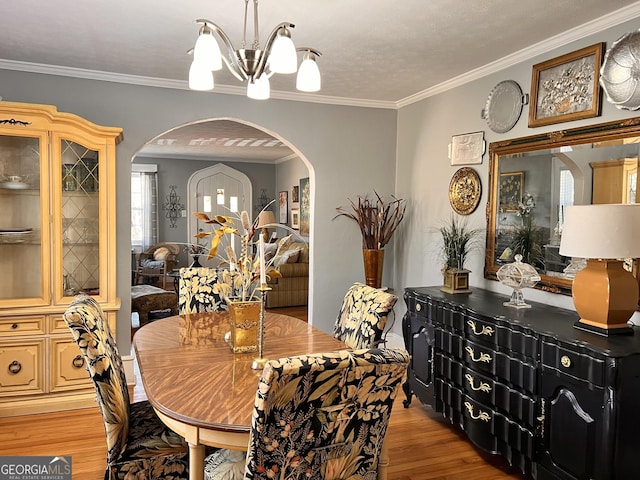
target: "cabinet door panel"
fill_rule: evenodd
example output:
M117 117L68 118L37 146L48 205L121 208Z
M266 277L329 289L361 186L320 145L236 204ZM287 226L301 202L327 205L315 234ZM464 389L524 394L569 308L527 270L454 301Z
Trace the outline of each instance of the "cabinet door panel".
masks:
M540 462L552 471L561 472L561 478L581 480L596 478L600 479L611 478L607 472L612 472L611 461L603 431L603 424L605 411L602 406L608 404L605 390L598 388L584 388L566 377L547 370L542 376L544 429L542 439Z
M11 395L16 393L25 394L32 394L43 393L44 389L42 369L44 350L44 340L38 341L27 341L19 343L9 344L0 344L0 397Z
M91 387L85 361L79 353L76 343L67 339L56 339L52 340L51 351L52 356L51 360L52 370L52 391L62 390L70 388L76 388L80 385L86 385L89 389Z

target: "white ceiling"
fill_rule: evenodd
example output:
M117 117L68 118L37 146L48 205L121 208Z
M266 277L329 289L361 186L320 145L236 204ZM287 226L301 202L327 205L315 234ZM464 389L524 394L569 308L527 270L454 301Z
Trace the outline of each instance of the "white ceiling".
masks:
M264 41L274 26L285 21L295 24L292 37L297 46L312 46L324 54L317 60L322 74L322 90L316 94L295 94L295 75L274 75L271 80L272 97L331 103L397 108L489 65L505 68L505 59L522 60L522 55L533 55L537 44L555 36L557 46L608 26L640 15L640 2L628 0L403 0L396 2L376 0L264 0L260 4L260 42ZM194 44L197 34L196 18L207 18L219 25L229 36L236 48L240 48L244 2L240 0L84 0L4 0L0 9L0 68L47 73L130 83L186 88L190 57L186 52ZM227 72L216 72L216 91L244 94L244 87ZM257 136L255 130L241 134L202 132L200 126L181 140L188 143L195 139L228 138ZM288 152L281 151L271 155L277 158L287 157ZM252 41L252 28L248 28L248 41Z

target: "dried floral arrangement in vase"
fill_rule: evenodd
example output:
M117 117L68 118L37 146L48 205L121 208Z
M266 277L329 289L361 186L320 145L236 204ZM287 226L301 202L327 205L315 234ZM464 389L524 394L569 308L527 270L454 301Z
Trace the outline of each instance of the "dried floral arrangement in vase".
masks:
M383 268L384 248L391 239L405 215L406 207L406 200L400 199L392 195L390 201L385 201L383 197L374 191L374 198L370 199L368 195L358 197L357 203L350 199L351 207L337 207L338 214L333 219L343 216L356 222L361 232L366 284L375 288L380 288Z

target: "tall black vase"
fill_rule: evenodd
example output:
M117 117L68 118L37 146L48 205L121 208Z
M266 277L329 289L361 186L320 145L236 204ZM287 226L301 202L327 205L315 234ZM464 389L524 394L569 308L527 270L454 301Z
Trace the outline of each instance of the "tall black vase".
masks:
M192 255L193 259L193 262L188 266L191 268L202 267L202 266L199 261L199 256L201 255L195 254L197 255Z

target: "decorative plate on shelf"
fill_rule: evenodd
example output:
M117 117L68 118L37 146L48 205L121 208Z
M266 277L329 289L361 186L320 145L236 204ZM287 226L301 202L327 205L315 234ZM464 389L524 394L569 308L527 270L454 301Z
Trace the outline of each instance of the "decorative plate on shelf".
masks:
M468 167L464 167L457 170L454 174L450 182L449 189L449 199L451 206L456 213L463 215L469 215L476 209L479 203L481 195L481 185L479 176L474 169Z
M524 94L517 82L510 80L506 80L497 84L490 93L487 99L485 109L482 110L482 118L486 119L489 127L493 131L497 133L505 133L510 130L517 122L520 117L523 106L528 103L528 94Z

